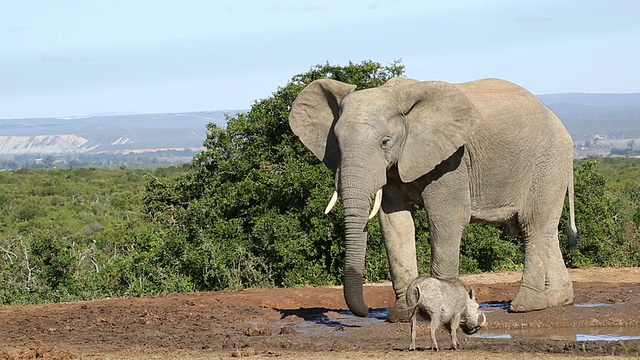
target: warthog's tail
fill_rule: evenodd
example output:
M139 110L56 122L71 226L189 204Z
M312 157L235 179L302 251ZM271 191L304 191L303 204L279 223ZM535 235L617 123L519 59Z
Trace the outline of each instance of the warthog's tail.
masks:
M417 309L417 308L420 303L421 293L420 286L415 286L411 289L408 289L407 292L411 292L415 297L415 304L414 304L410 306L407 304L408 305L407 309L409 312L409 316L412 317Z

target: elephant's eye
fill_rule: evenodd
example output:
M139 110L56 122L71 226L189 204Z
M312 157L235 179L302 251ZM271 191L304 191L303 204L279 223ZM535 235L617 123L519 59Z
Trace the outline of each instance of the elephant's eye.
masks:
M381 147L384 149L386 149L390 141L390 138L388 137L384 137L381 142Z

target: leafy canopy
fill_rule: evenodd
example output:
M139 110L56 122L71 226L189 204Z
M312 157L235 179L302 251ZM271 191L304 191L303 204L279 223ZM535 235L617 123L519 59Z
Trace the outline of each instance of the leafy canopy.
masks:
M155 220L172 226L176 235L183 238L185 249L180 255L183 259L183 270L191 275L199 289L218 289L262 285L282 286L335 283L341 281L344 254L341 244L343 225L341 208L327 216L322 213L333 188L333 179L329 170L307 150L292 132L288 124L288 116L291 105L302 88L316 79L329 78L357 85L358 89L380 86L389 79L403 74L404 68L398 61L386 66L369 60L358 64L350 63L345 66L319 65L302 74L295 75L287 85L279 88L271 97L255 102L249 112L228 118L228 125L225 129L209 123L207 138L204 143L206 150L194 158L191 170L173 183L168 184L155 180L149 183L145 200L147 213ZM379 249L370 252L369 262L382 263L385 255L380 251L380 240L373 239L370 246ZM370 274L370 278L386 277L387 268L376 264L377 274ZM372 238L379 238L376 224L372 230Z

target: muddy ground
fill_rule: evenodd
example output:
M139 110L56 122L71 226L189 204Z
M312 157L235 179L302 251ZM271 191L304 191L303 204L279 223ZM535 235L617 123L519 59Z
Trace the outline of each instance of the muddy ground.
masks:
M640 356L640 268L572 269L576 305L522 314L508 313L505 307L517 291L520 273L499 273L465 276L464 281L475 288L488 320L488 326L473 336L459 335L461 350L455 351L447 350L450 345L448 334L443 330L437 335L441 351L435 355L429 348L427 321L423 321L418 329L418 345L423 351L405 351L409 341L409 324L392 324L384 321L385 309L394 304L394 294L389 283L370 284L365 287L365 298L369 306L374 309L368 318L357 318L347 311L340 287L267 289L178 294L140 298L111 299L98 301L22 306L0 306L0 359L121 359L191 358L196 359L213 359L239 356L324 359L417 358L533 358L616 355L635 358Z

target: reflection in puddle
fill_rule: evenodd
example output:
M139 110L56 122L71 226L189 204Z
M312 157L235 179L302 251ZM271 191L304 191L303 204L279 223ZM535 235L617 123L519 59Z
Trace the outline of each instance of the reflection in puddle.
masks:
M574 307L586 308L599 307L609 307L614 305L616 304L600 303L584 303L582 304L574 304Z
M371 309L368 316L366 317L371 317L382 320L386 320L387 318L388 312L389 312L391 308L381 308L379 309ZM347 312L352 315L354 315L350 312Z
M505 334L489 333L475 333L477 334L469 335L469 337L481 338L496 339L510 339L513 337L509 334Z
M494 329L487 332L470 335L470 337L494 339L508 339L519 338L540 339L563 340L588 341L608 341L631 340L640 340L640 328L634 327L618 327L614 328L554 328L536 329L518 330L514 329L508 330L500 330Z
M488 301L480 303L480 308L492 308L509 309L511 302L509 301ZM628 304L624 302L620 302L618 303L591 303L573 304L574 307L583 308L603 307L607 307Z
M610 334L602 335L595 335L581 334L577 334L577 341L608 341L631 340L636 340L640 339L640 335L608 335Z
M481 309L482 308L492 308L509 309L511 302L509 301L487 301L479 304Z
M383 308L381 309L372 309L367 317L361 317L355 316L351 311L331 311L329 314L325 312L306 316L304 321L295 325L295 329L300 333L311 334L324 333L328 331L343 331L347 328L354 328L386 321L387 315L390 308Z

